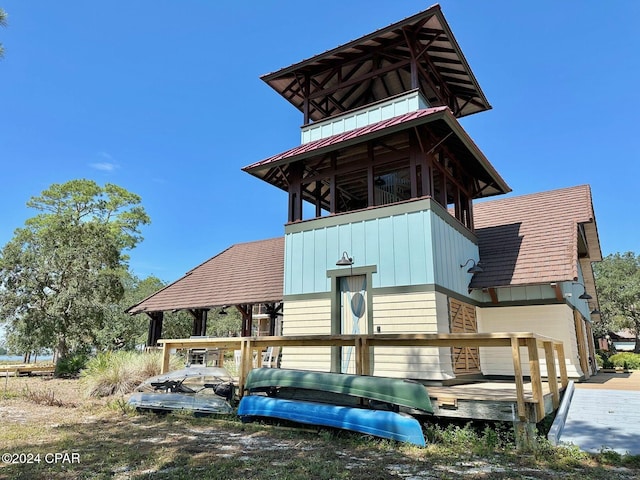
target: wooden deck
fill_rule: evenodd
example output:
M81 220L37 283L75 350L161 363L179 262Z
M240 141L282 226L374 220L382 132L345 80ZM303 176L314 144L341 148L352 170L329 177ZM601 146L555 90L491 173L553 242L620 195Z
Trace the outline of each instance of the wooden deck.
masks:
M55 371L55 365L51 364L17 364L13 365L0 365L0 375L4 376L11 375L19 376L20 375L30 375L34 374L45 375L52 375Z
M532 426L559 407L560 392L567 386L568 382L563 345L560 341L529 332L506 332L500 333L410 334L340 335L211 338L163 339L159 341L163 348L163 373L168 370L171 349L184 348L212 348L240 350L239 392L242 396L246 377L251 369L260 365L261 355L254 355L268 347L305 346L355 346L356 374L371 375L371 353L375 354L375 346L458 347L475 346L484 348L499 347L510 347L513 359L514 376L511 382L487 382L441 387L427 387L436 409L436 415L451 417L508 421L512 420ZM529 359L529 377L523 376L520 349L526 347ZM543 382L540 372L540 361L546 361L548 376L547 382ZM556 363L559 367L559 376L556 370ZM254 364L254 357L259 360ZM539 351L543 352L542 359Z
M430 386L426 387L434 408L434 415L441 417L481 420L504 421L518 421L518 395L515 381L480 381L467 384L442 386ZM538 402L534 395L531 382L524 382L523 387L523 398L526 417L530 419L536 418L539 413ZM542 382L541 387L545 417L555 410L552 392L547 382Z
M600 371L597 375L590 377L587 381L576 383L575 386L578 389L597 389L616 390L640 392L640 371L623 372L617 373L612 373Z

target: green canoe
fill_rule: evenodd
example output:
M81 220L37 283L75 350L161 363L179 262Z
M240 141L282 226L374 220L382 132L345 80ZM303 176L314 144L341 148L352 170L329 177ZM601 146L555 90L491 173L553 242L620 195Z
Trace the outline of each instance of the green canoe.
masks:
M267 390L271 388L290 388L320 391L358 397L433 413L433 408L425 386L413 381L402 379L383 377L318 372L312 371L265 368L258 368L250 371L245 384L245 389L250 392L254 391Z

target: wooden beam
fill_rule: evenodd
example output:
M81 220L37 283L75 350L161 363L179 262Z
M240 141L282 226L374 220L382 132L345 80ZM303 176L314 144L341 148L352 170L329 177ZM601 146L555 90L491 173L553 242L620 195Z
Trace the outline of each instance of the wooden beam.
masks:
M331 88L317 91L309 95L309 99L312 100L318 98L322 98L344 88L355 85L372 78L381 76L387 73L400 69L409 65L411 60L405 60L386 66L386 67L373 70L365 74L360 75L349 80L337 84Z
M492 288L488 288L487 290L491 299L491 302L494 304L498 304L499 302L496 288L490 287Z
M367 195L368 199L368 206L370 207L375 206L375 190L374 186L375 184L373 167L374 163L374 151L372 142L368 142L367 145L368 162L367 171L367 183L368 191Z
M555 282L551 284L554 289L556 300L560 301L564 301L564 298L562 290L560 284L556 282Z

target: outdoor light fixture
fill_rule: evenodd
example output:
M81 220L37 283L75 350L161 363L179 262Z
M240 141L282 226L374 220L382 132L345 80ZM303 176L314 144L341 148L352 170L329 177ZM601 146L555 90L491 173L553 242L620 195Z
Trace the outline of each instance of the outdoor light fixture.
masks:
M593 297L586 292L586 288L585 285L579 282L572 282L575 284L581 285L583 288L583 293L578 297L579 299L588 300L592 299Z
M465 263L460 265L460 268L463 268L471 262L473 263L471 267L467 270L467 273L476 274L474 273L479 273L484 271L482 267L480 267L479 262L477 262L473 259L469 258Z
M601 312L596 308L594 309L589 313L592 315L601 315Z
M374 181L374 183L375 185L381 187L379 186L384 186L386 182L381 177L377 177Z
M228 308L228 306L223 306L218 313L218 315L227 315L226 308Z
M354 262L352 257L349 257L346 251L344 251L341 258L336 262L337 267L338 266L352 266Z

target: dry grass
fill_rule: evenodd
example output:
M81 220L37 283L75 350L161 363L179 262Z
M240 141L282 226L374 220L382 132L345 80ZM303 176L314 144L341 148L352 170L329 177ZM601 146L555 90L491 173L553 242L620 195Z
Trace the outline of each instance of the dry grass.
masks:
M8 378L8 396L0 401L0 453L21 454L40 454L41 463L21 464L0 463L0 479L190 479L199 478L222 479L352 479L361 480L384 479L542 479L638 479L639 470L608 468L582 456L561 466L552 465L545 459L534 456L520 456L509 452L480 456L469 451L465 452L440 444L419 448L366 438L360 435L249 424L243 425L233 417L197 419L185 414L176 414L159 417L152 415L130 415L117 408L110 408L120 397L104 399L84 398L80 381L31 378ZM21 394L27 388L33 392L52 391L62 406L42 405L26 401ZM45 463L45 455L56 453L79 454L79 463Z
M150 377L161 374L162 356L161 352L147 353L120 351L102 353L88 361L86 369L82 371L82 382L87 396L96 397L105 397L113 395L124 395L132 392L141 382ZM178 359L172 358L173 363L177 363Z

